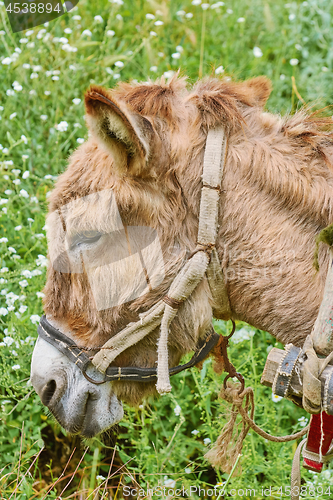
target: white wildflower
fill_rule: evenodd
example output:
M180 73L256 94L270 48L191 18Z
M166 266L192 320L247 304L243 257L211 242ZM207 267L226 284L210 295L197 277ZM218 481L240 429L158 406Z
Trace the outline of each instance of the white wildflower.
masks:
M199 433L199 431L195 429L196 430L191 431L191 434L196 435L200 434Z
M3 343L9 347L10 346L13 344L14 344L15 340L11 337L4 337L3 339Z
M28 279L30 279L32 276L32 274L30 270L23 270L21 273L21 275Z
M194 18L193 17L193 13L190 12L188 13L184 16L188 19Z
M32 72L34 73L31 73L30 77L31 79L35 79L38 78L39 74L38 76L38 73Z
M209 438L205 438L204 441L204 443L206 446L211 443L211 439Z
M79 105L81 103L81 99L79 98L74 98L72 101L74 105Z
M20 231L22 229L22 225L17 225L19 226L14 227L15 232L16 231Z
M215 74L220 74L224 73L224 67L222 66L219 66L217 69L216 67Z
M176 481L172 479L167 477L166 475L164 478L164 485L171 489L175 488L176 484Z
M168 79L172 78L174 76L175 72L171 70L164 72L163 76Z
M42 292L36 292L36 296L39 298L44 298L45 296L46 295Z
M37 39L42 39L44 34L45 34L47 30L44 28L40 30L37 35Z
M3 65L10 65L12 63L12 59L9 57L7 57L3 59L2 62Z
M23 281L19 281L19 285L24 288L25 286L26 288L29 284L27 280L21 280Z
M197 6L201 4L201 0L192 0L191 4L192 2L192 6L193 5Z
M290 60L290 65L294 66L298 65L299 61L297 58L294 58Z
M262 50L258 47L254 47L253 50L253 55L257 58L259 58L263 56Z
M42 267L47 267L48 263L48 262L47 258L43 255L39 254L38 257L35 262L36 262L36 265Z
M15 91L12 89L8 89L7 91L6 89L6 94L7 96L11 96L15 95Z
M174 412L176 416L179 416L181 412L181 408L178 404L174 409Z
M77 143L82 144L85 142L84 138L77 138Z
M19 312L22 314L26 311L28 307L25 305L21 305L19 309Z
M21 66L25 69L30 69L31 67L29 63L25 63Z
M161 26L165 23L163 21L159 20L158 20L153 24L156 26Z
M113 30L108 30L106 33L107 36L109 37L113 37L115 35L115 31Z
M178 45L176 48L176 52L182 53L184 49L183 48L182 46Z
M72 29L70 28L65 28L64 31L66 34L71 34L72 33Z
M22 175L23 180L24 179L27 179L29 177L30 173L29 171L25 171Z
M94 18L95 21L99 23L103 23L104 21L102 17L103 16L98 15L97 14Z
M33 315L30 317L30 321L34 324L35 324L39 323L40 319L40 316L38 315Z
M59 76L52 76L52 80L54 81L58 81L59 80Z
M20 194L23 198L27 198L25 199L29 198L29 195L27 191L23 189L20 190Z
M276 395L272 393L272 401L274 402L278 402L283 398L280 396Z
M68 127L68 123L65 121L61 121L59 124L55 125L56 130L61 131L59 132L63 132L67 131Z
M15 370L19 370L21 368L19 364L16 364L12 366L12 369Z
M21 180L20 179L16 179L12 181L13 183L13 184L17 185L21 184Z
M245 18L243 17L241 17L237 19L237 22L240 23L244 23L245 22Z
M174 53L170 56L174 59L179 59L181 56L182 55L178 52Z
M211 5L211 9L216 9L221 7L225 5L226 4L222 1L215 3Z
M145 17L147 18L145 19L151 20L155 19L155 16L153 14L149 13L147 13Z
M0 316L6 316L8 314L8 310L6 308L2 307L0 307Z
M203 10L208 10L210 6L210 4L208 3L203 3L201 6Z
M308 423L308 419L303 416L299 418L298 421L299 422L301 427L305 427Z
M41 270L37 269L33 270L31 273L32 277L41 275L43 274Z
M150 31L150 36L157 36L157 33L154 31Z
M81 36L87 36L91 37L92 35L91 31L87 29L86 29L82 32Z
M117 61L113 64L117 67L120 68L124 67L124 63L121 61Z
M158 68L157 66L151 66L150 69L151 72L157 72Z

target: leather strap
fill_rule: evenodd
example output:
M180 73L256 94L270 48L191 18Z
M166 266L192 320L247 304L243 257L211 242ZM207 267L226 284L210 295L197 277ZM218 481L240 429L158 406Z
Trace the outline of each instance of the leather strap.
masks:
M157 380L157 368L121 367L108 367L104 375L103 380L97 381L88 376L86 372L91 363L90 359L84 351L87 350L97 350L104 347L87 348L78 346L68 337L51 325L47 320L45 316L42 316L38 329L39 336L55 347L67 357L71 361L75 363L89 381L97 385L111 381L124 381L153 382ZM171 376L194 366L205 359L211 350L215 347L220 337L214 330L212 326L210 331L204 340L199 345L190 361L185 364L176 366L169 369L169 375Z

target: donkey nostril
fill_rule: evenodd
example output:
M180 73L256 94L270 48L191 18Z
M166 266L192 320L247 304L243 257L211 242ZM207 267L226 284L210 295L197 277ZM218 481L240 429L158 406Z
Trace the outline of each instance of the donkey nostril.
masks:
M56 382L55 380L50 380L44 387L41 396L42 403L46 406L48 406L52 398L55 393L57 386Z

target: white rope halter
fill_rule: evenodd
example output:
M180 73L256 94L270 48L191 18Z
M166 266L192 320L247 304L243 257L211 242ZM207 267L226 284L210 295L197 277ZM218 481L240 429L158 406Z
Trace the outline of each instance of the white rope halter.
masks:
M231 315L231 311L221 266L215 246L217 237L219 204L222 176L226 158L227 141L223 127L216 128L209 130L205 148L202 179L203 183L201 193L197 247L195 251L174 279L165 298L158 302L146 312L139 315L141 320L129 324L117 334L104 344L103 348L93 357L92 362L99 371L104 373L108 367L120 353L138 342L160 325L161 330L158 345L157 378L156 388L161 395L171 391L169 376L168 355L168 340L169 326L176 315L180 306L192 293L206 275L214 303L213 313L216 318L229 319Z

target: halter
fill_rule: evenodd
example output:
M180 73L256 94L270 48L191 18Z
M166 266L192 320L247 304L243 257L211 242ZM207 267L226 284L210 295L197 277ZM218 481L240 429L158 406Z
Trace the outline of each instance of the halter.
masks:
M218 223L218 209L221 190L221 183L226 157L227 141L223 126L208 131L204 155L198 233L196 248L174 279L166 296L147 311L139 315L139 321L131 323L100 347L95 348L80 347L49 323L44 315L38 327L39 336L54 346L80 368L84 376L92 383L99 384L114 380L124 380L144 382L157 381L156 387L159 393L163 394L171 391L169 376L191 367L203 360L217 343L220 337L210 325L204 339L199 344L193 357L188 363L169 369L168 362L168 336L170 324L177 314L180 307L189 297L203 279L207 278L213 301L213 315L220 319L231 319L231 310L220 262L215 246L217 237ZM118 367L110 366L118 355L141 340L160 325L160 335L158 343L158 355L157 368ZM96 381L86 374L87 368L92 365L105 376L102 381ZM91 358L83 351L100 351Z

